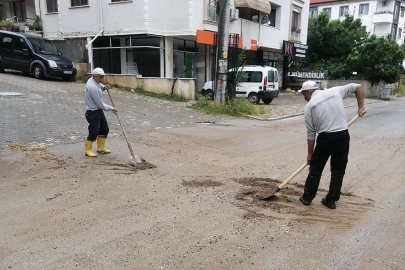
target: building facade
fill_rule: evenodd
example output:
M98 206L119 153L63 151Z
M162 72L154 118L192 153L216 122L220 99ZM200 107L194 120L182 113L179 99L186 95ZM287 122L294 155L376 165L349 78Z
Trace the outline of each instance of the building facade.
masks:
M27 15L21 15L20 24L30 20L35 14L40 16L43 28L42 35L54 41L58 47L64 48L68 57L77 62L89 61L91 67L102 66L107 73L139 75L145 77L182 77L184 72L186 57L193 56L193 77L197 78L199 88L210 78L214 52L212 45L197 42L197 33L201 31L218 32L218 0L27 0L0 0L0 12L3 18L10 18L19 12ZM306 44L310 0L230 0L231 15L230 34L240 34L242 46L247 56L247 64L271 65L279 69L282 77L283 63L282 47L284 39ZM87 55L84 57L81 53L69 52L69 48L75 48L76 51L85 50ZM24 5L21 10L13 6Z
M400 44L404 43L405 15L405 4L403 0L311 0L310 5L310 13L309 17L317 16L321 12L327 12L331 19L344 19L346 14L352 15L357 19L361 19L363 27L365 28L368 33L381 37L391 34L392 38Z

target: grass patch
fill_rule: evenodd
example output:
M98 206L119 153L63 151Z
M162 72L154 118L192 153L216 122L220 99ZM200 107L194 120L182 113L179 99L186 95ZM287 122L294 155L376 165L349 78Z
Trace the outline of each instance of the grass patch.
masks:
M196 104L193 105L192 108L205 113L216 115L226 115L239 117L249 115L262 115L267 113L271 110L262 106L253 105L247 100L243 98L236 98L235 100L222 104L215 103L215 102L204 99L199 99Z
M405 85L401 84L400 85L399 87L394 89L392 92L393 95L397 95L401 96L405 95Z
M126 87L120 87L116 85L115 87L122 90L135 93L146 96L161 99L171 101L180 102L184 102L189 101L184 98L180 96L175 95L163 94L159 94L155 93L147 92L141 87L136 87L138 88L133 89Z

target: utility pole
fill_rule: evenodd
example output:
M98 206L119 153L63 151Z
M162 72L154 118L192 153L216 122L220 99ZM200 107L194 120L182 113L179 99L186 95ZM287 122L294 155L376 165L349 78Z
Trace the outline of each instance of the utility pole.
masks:
M217 85L215 95L215 101L218 103L225 103L225 97L227 84L228 66L228 55L229 37L230 15L230 0L219 0L220 12L218 27L218 39L217 43L218 57L217 69L218 73L217 78Z

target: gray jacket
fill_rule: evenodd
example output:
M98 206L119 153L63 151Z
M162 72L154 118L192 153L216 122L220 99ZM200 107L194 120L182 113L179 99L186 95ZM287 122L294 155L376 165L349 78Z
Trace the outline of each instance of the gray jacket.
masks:
M85 95L86 110L94 111L97 110L101 109L105 111L112 111L113 107L104 103L103 100L103 95L102 91L104 90L104 85L95 81L94 78L90 78L87 82L86 86Z

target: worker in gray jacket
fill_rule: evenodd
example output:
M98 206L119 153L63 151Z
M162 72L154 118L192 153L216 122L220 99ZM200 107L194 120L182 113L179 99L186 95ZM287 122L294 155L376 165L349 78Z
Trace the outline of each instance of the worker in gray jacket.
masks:
M348 160L350 137L348 131L348 124L343 102L342 101L354 92L358 103L358 113L361 118L366 112L364 105L364 95L362 86L359 84L349 84L345 86L335 87L321 91L315 81L306 81L299 92L301 92L308 103L305 107L304 112L304 116L307 129L308 154L307 161L310 166L309 173L305 184L304 193L299 200L305 205L309 205L316 195L324 167L331 156L331 179L329 191L326 197L322 199L322 204L331 209L336 209L336 203L339 199L344 176ZM316 146L314 151L316 132L318 134Z
M118 111L113 107L104 103L102 91L106 89L109 89L109 85L103 85L102 82L105 75L104 70L100 68L95 68L92 73L92 77L87 82L86 86L85 95L86 111L85 116L89 124L88 128L89 134L85 142L86 156L93 157L97 156L92 150L92 143L97 140L97 153L108 154L112 151L105 149L105 142L109 132L108 124L105 116L103 111L111 111L116 115Z

